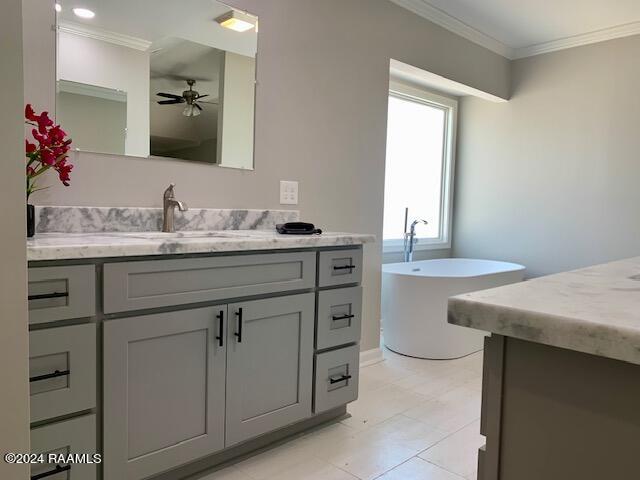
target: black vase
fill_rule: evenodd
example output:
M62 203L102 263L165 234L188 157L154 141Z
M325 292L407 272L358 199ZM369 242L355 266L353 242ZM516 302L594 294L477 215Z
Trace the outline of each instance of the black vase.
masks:
M27 217L27 237L33 237L35 233L35 210L34 205L28 204L27 205L26 213Z

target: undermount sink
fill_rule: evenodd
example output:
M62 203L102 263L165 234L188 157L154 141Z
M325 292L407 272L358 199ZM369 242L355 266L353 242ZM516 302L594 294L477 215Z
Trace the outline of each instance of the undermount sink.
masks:
M216 231L190 231L164 232L154 231L152 232L130 232L119 234L129 237L148 239L158 239L187 238L230 238L237 237L238 234Z

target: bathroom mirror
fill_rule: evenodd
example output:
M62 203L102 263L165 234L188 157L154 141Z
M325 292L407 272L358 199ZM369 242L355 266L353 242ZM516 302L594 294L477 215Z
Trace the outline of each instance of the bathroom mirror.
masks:
M201 162L230 168L253 169L254 109L258 18L213 0L62 0L56 3L57 21L56 118L74 139L74 147L83 151L160 159L169 158Z

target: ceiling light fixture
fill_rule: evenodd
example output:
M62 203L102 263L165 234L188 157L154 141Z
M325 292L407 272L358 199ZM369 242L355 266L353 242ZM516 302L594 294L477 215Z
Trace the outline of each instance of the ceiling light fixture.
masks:
M239 32L244 32L252 29L256 27L256 18L245 13L234 10L232 10L216 18L215 21L223 27Z
M198 116L201 114L200 109L198 109L195 105L191 104L187 104L184 109L183 111L183 115L187 117L193 117Z
M77 16L84 19L91 19L95 17L95 13L92 11L88 9L84 8L73 8L73 13Z
M55 3L54 8L56 12L60 13L62 11L62 7L61 4L57 3Z

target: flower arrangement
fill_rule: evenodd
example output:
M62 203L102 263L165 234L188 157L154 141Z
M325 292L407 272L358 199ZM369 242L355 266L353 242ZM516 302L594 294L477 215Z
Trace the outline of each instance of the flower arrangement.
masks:
M61 182L66 186L70 186L70 173L73 168L72 164L68 163L68 152L72 141L64 130L50 119L47 112L36 114L31 105L27 104L25 108L25 124L35 127L30 131L35 142L25 139L26 165L26 193L27 199L36 191L44 189L48 187L37 188L36 179L50 169L56 171Z

